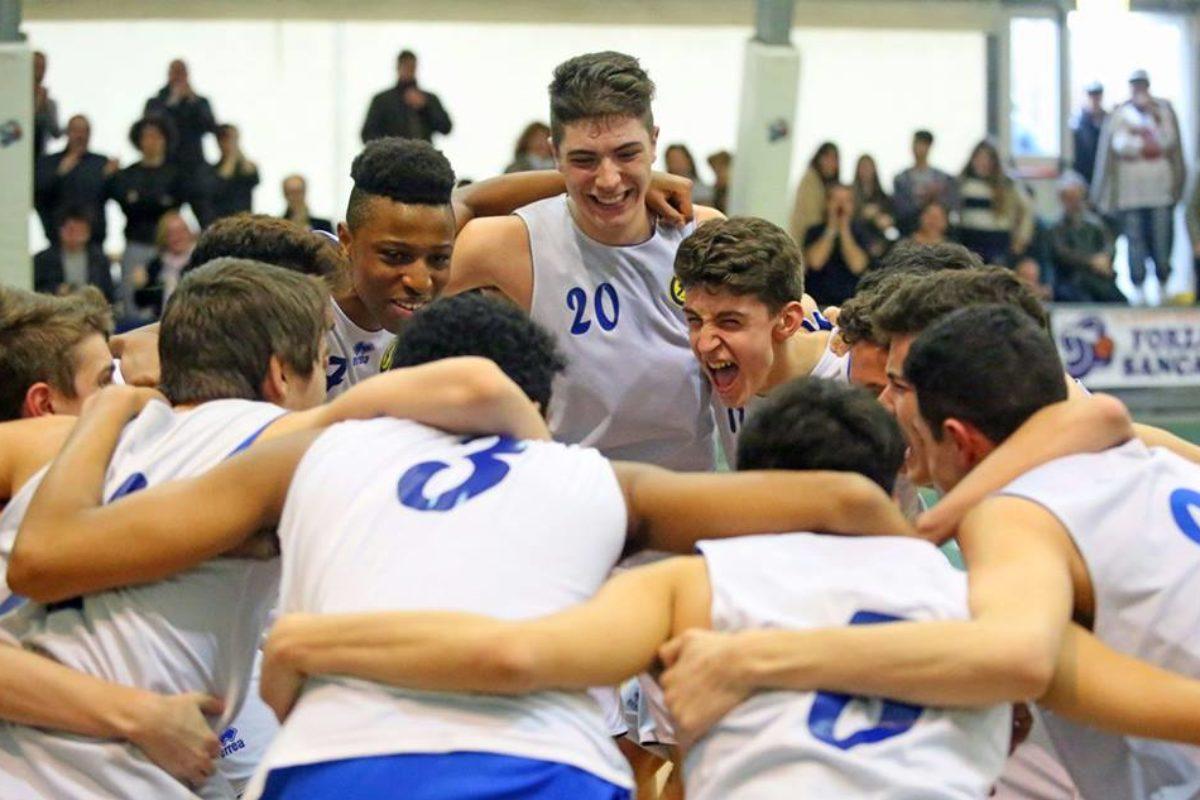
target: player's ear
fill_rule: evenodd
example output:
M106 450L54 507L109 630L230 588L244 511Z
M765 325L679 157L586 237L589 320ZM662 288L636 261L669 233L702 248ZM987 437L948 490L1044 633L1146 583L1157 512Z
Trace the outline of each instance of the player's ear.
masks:
M27 391L21 409L21 416L26 419L54 414L54 391L47 382L35 382Z
M777 316L776 321L772 331L775 341L781 342L796 334L802 328L805 317L804 305L796 300L786 303Z
M286 398L287 390L287 378L282 360L278 356L273 354L269 360L267 370L264 376L260 390L261 397L264 401L281 405Z
M353 239L353 235L346 222L340 221L337 225L337 236L344 256L349 257Z
M657 161L657 143L659 135L659 126L654 126L649 130L650 140L651 159L652 163Z
M981 432L973 425L954 418L949 418L942 422L943 432L943 438L948 438L952 441L959 464L964 473L975 467L994 448L994 444Z

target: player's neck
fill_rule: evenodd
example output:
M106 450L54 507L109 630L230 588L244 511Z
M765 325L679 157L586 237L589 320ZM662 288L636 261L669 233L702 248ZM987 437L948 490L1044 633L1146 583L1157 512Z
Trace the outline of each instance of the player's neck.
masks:
M341 312L353 323L360 328L367 331L379 331L382 327L374 318L353 289L349 289L344 292L333 297L333 301Z
M633 221L619 229L603 228L596 225L581 212L573 200L568 198L568 210L577 227L589 238L601 244L611 246L626 246L639 244L649 239L654 231L654 223L644 204L639 207Z
M813 333L798 332L779 345L777 356L770 372L762 395L766 394L777 386L790 380L810 375L822 357L829 341L830 333L822 331Z

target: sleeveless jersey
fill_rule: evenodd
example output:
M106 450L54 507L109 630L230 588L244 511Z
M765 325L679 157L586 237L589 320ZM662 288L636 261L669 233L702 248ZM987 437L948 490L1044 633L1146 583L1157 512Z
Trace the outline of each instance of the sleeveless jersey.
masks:
M595 447L609 458L652 463L675 469L710 470L714 467L713 425L708 407L709 387L691 351L682 307L683 295L674 279L673 262L679 243L695 229L691 224L681 230L658 226L649 240L630 246L606 246L591 240L574 224L565 194L528 205L516 211L528 229L533 267L531 318L545 326L555 337L569 364L556 381L547 419L556 440Z
M1009 741L1010 706L965 710L945 710L831 693L758 692L726 715L694 748L684 764L688 800L827 798L899 799L984 798L1003 767ZM712 590L712 626L719 631L771 628L799 629L910 620L968 619L966 576L950 567L934 546L917 540L888 537L853 538L792 534L700 542Z
M7 567L10 560L17 533L37 489L49 468L47 465L33 475L11 498L0 515L0 617L24 603L23 598L13 595L6 581Z
M360 328L342 311L335 300L331 300L333 315L333 326L327 334L328 354L326 387L326 400L331 399L358 383L380 372L381 357L395 336L385 329L370 331Z
M1114 649L1192 678L1200 678L1200 609L1194 601L1194 587L1200 584L1200 467L1160 448L1149 449L1136 440L1104 452L1061 458L1029 472L1006 487L1002 493L1031 500L1049 510L1070 534L1089 571L1095 599L1094 634ZM1059 755L1084 797L1123 798L1193 797L1200 793L1200 748L1100 733L1044 712L1047 729Z
M555 613L589 598L602 584L625 544L627 522L623 495L609 464L596 451L549 442L520 442L499 436L463 439L408 421L380 419L334 425L313 443L294 474L279 528L283 560L279 612L338 613L396 610L455 610L518 620ZM364 756L465 751L504 754L574 765L616 785L631 786L628 768L613 744L599 706L584 692L545 692L519 697L423 693L347 678L310 679L246 795L254 798L269 769Z
M724 405L714 393L712 400L712 405L722 449L730 469L736 469L737 442L739 434L752 416L754 411L762 402L762 396L755 396L742 408L730 408ZM829 347L833 340L831 335L822 354L808 377L825 379L844 384L849 384L849 354L839 355Z
M105 591L55 605L26 604L1 622L27 648L41 652L71 668L112 682L169 694L198 691L224 698L226 711L215 729L221 733L238 726L245 747L262 751L267 743L233 719L242 709L266 618L277 598L279 561L218 558L160 582ZM124 429L106 474L103 495L108 502L146 487L200 474L247 445L284 410L268 403L221 399L178 413L162 403L152 402ZM9 725L0 727L0 797L193 797L192 793L130 745L106 742ZM235 794L224 768L200 790L201 797L228 798ZM12 793L4 788L6 778L23 779L39 789ZM183 514L203 513L203 509L180 509ZM232 777L245 776L244 763Z

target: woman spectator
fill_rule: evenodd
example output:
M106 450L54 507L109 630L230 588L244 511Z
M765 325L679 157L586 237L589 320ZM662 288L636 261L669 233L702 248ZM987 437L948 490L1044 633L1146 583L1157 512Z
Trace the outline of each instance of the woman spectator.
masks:
M1033 214L1022 191L1003 171L997 150L991 143L985 140L976 145L958 180L959 208L959 237L962 244L979 255L986 262L999 265L1011 264L1026 251L1032 239L1034 228Z
M790 224L790 232L796 241L802 243L808 229L824 221L826 214L826 193L828 185L840 183L840 158L837 146L831 142L826 141L819 146L812 158L798 186Z
M166 302L178 284L184 269L188 264L196 244L196 235L189 224L178 211L168 211L159 221L156 232L156 243L157 253L137 275L138 288L135 294L138 316L146 320L159 318Z
M240 137L238 128L230 123L217 126L217 140L221 156L213 171L212 202L214 219L252 210L252 191L260 182L256 164L245 157L240 148Z
M873 260L878 260L898 237L893 210L892 200L884 191L879 180L876 164L872 156L863 153L857 161L852 185L858 217L867 236L867 250Z
M178 210L181 204L181 182L177 167L167 162L168 152L173 143L174 131L170 122L160 117L147 116L132 125L128 138L142 154L141 160L117 172L109 179L105 194L118 203L125 217L125 249L121 259L121 299L127 312L133 311L134 274L156 256L155 237L159 222L166 212Z
M722 150L709 155L707 161L715 176L713 203L712 206L723 213L727 213L727 206L728 194L731 182L732 153Z
M685 177L691 180L693 184L691 197L694 203L707 206L712 206L714 201L714 187L701 181L698 175L695 161L689 149L684 144L676 143L667 146L664 157L666 172L670 174Z
M516 142L513 160L505 169L505 173L554 169L555 163L550 144L550 128L543 123L535 121L527 125Z
M949 212L946 206L939 200L932 200L923 207L918 217L918 226L908 240L920 245L931 245L944 243L949 240Z

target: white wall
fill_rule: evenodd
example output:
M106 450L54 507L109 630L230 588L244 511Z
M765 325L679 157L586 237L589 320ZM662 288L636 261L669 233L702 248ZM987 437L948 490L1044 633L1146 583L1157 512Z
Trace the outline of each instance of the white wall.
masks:
M454 134L439 141L461 177L482 178L500 171L510 158L514 138L529 120L546 117L546 87L555 64L576 53L612 48L638 55L658 85L657 113L663 144L684 140L702 163L706 153L734 146L743 43L751 32L739 26L675 27L420 22L222 21L148 20L111 22L30 21L24 26L32 45L50 56L47 83L64 117L80 111L93 119L93 148L129 163L137 157L125 136L145 100L165 82L166 62L180 56L189 62L194 87L211 100L218 118L241 127L244 151L259 164L263 182L255 196L255 210L278 214L282 207L278 183L295 170L309 177L311 205L319 215L340 216L349 190L348 165L360 146L358 132L370 96L393 81L395 53L408 46L420 54L420 82L441 97L455 121ZM938 136L934 161L956 172L984 128L984 47L981 33L902 30L797 29L793 38L802 56L793 176L797 176L820 140L832 139L841 145L845 180L859 152L872 152L886 176L905 166L911 130L927 126ZM112 209L112 247L119 248L120 213Z

